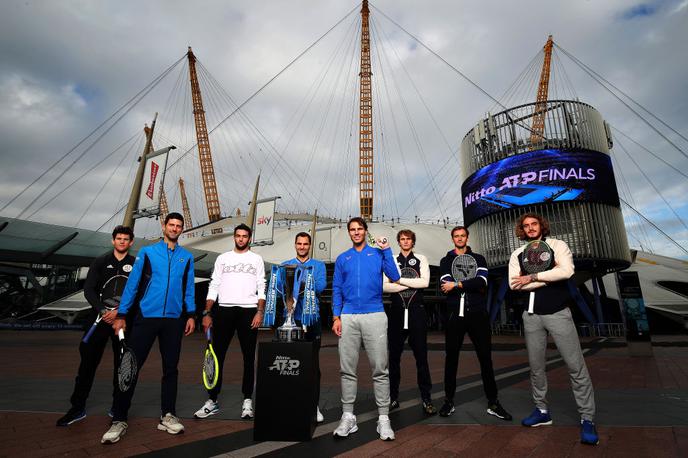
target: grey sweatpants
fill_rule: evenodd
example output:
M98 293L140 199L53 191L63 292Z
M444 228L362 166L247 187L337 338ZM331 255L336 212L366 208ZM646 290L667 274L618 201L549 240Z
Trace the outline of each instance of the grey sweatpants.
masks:
M582 419L593 421L595 413L595 404L593 387L581 349L577 332L569 307L556 313L548 315L529 314L524 310L523 318L530 369L531 386L532 396L536 407L542 410L548 410L546 397L547 391L546 360L547 332L551 335L560 354L567 365L575 400Z
M341 314L342 333L339 343L339 347L341 382L341 397L343 412L353 413L357 390L357 369L361 345L366 350L372 371L376 403L379 415L388 415L390 399L389 388L387 332L387 315L383 312L362 314Z

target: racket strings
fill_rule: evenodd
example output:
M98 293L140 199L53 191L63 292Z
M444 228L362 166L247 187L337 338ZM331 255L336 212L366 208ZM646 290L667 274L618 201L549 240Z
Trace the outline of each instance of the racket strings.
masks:
M418 278L418 274L416 270L412 268L408 267L401 268L401 278ZM410 288L406 289L406 290L399 292L400 296L404 299L408 299L412 297L416 293L416 289Z
M550 269L552 264L553 258L549 246L543 242L538 242L540 243L529 244L523 252L522 259L524 270L528 273L539 273Z
M118 382L120 391L125 392L132 386L137 373L137 367L135 359L133 355L130 351L125 351L121 360L118 372Z
M210 352L207 352L204 359L203 370L204 375L206 378L207 382L212 383L214 379L215 375L215 360L213 356Z
M452 277L457 281L463 281L468 279L475 278L477 271L477 263L473 257L468 255L462 255L456 256L452 262Z

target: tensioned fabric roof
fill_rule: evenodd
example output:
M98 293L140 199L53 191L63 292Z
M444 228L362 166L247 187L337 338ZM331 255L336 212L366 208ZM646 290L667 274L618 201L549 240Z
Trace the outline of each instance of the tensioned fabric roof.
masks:
M0 262L22 262L40 264L75 266L88 266L94 258L112 249L112 238L110 233L10 218L0 217ZM191 249L196 260L195 267L196 273L209 273L212 269L217 253L196 249ZM134 255L142 247L159 241L140 238L136 238L133 250Z

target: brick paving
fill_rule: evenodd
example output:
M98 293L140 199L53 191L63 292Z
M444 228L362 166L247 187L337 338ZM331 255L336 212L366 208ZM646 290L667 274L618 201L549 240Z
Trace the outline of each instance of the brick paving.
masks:
M688 336L659 339L652 357L630 357L619 341L602 345L586 357L597 395L600 445L596 447L585 446L579 443L577 421L566 368L560 365L547 370L554 408L555 426L530 429L519 426L518 420L531 410L527 373L517 381L500 380L500 397L516 418L510 424L484 414L484 401L480 391L459 393L458 413L449 419L423 418L402 421L401 413L392 415L392 422L400 425L395 442L383 442L374 438L374 425L361 425L360 438L371 436L369 440L344 442L345 456L505 456L606 456L688 457ZM160 450L194 450L195 444L220 442L234 445L225 452L256 445L250 438L251 422L238 420L239 389L241 381L239 342L232 342L225 378L223 415L196 422L189 417L205 396L199 384L200 357L205 343L198 333L184 341L180 367L178 412L186 427L185 435L172 436L156 429L156 412L159 396L160 360L157 349L153 350L141 374L141 383L134 401L128 431L120 443L110 446L102 446L99 440L111 421L105 414L110 401L109 392L112 358L107 350L97 374L87 418L66 428L56 428L55 421L66 410L78 361L78 344L81 334L73 331L1 331L0 336L0 394L0 456L131 456ZM325 334L321 353L322 385L323 393L321 403L328 424L333 424L339 416L339 366L335 335ZM493 360L496 369L524 367L526 356L522 338L497 336ZM441 334L431 334L429 358L435 396L441 396L444 354ZM401 390L405 399L417 399L415 365L411 351L405 351L403 356ZM479 366L468 341L460 360L459 381L476 380ZM359 401L372 399L372 385L367 359L362 356L359 368ZM328 432L313 440L313 448L322 456L336 453L322 452L332 440ZM289 446L276 454L291 455ZM592 339L585 339L586 347L596 345ZM548 350L548 356L557 357L557 350ZM260 339L270 339L269 333L263 333Z

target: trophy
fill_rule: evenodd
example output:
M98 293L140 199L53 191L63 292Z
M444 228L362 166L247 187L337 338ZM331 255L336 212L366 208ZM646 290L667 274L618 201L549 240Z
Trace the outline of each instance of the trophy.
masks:
M294 310L297 298L294 297L294 289L297 265L286 265L278 267L281 274L282 298L287 314L286 318L282 326L278 327L276 331L277 340L281 342L289 342L303 340L303 331L302 327L296 325L294 318Z

